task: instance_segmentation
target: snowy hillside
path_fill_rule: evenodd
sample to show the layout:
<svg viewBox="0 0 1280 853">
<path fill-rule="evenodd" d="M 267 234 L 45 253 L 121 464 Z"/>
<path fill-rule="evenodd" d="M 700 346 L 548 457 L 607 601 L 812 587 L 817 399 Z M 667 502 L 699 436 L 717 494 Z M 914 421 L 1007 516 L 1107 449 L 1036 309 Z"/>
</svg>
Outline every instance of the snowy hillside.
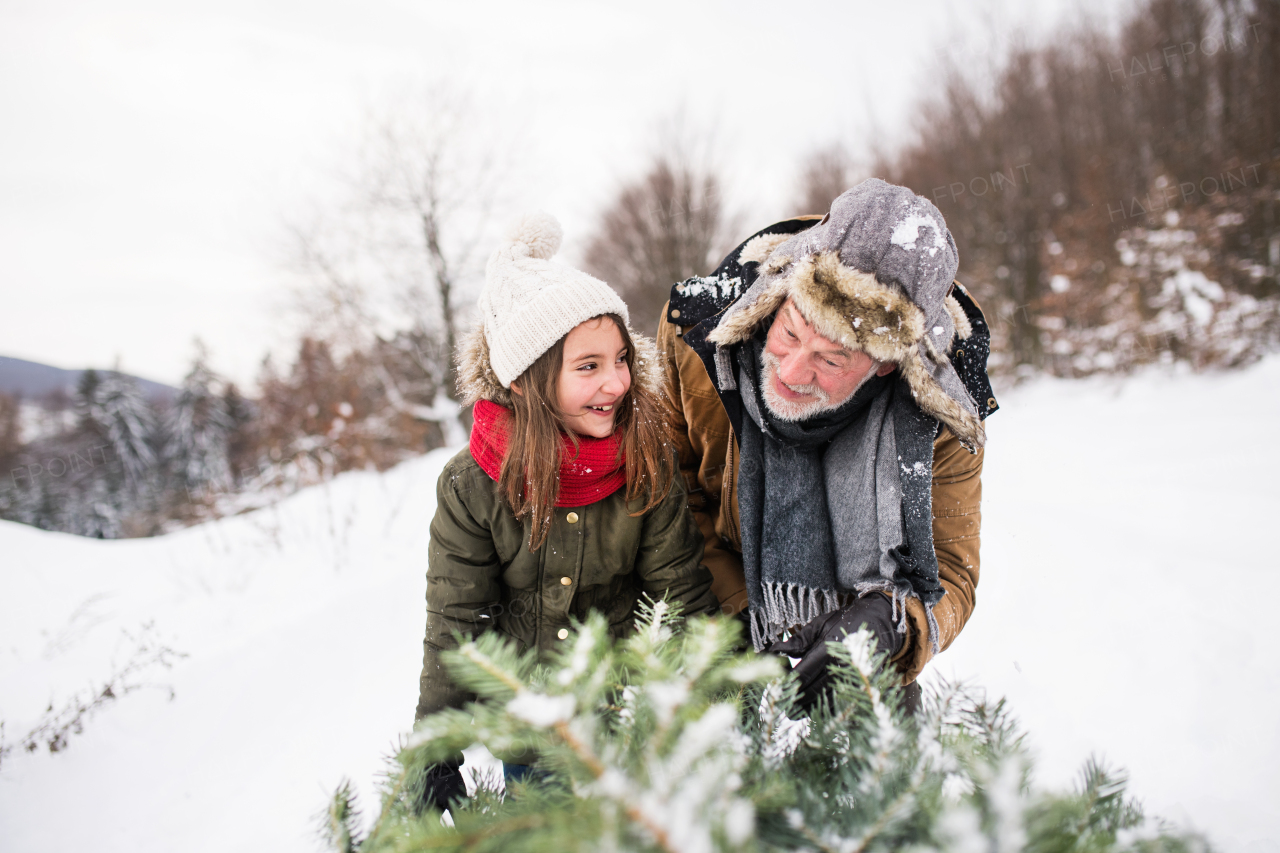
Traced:
<svg viewBox="0 0 1280 853">
<path fill-rule="evenodd" d="M 155 668 L 135 680 L 155 684 L 107 705 L 61 753 L 12 754 L 0 768 L 0 848 L 7 850 L 313 850 L 315 814 L 344 775 L 355 780 L 369 808 L 380 757 L 411 724 L 420 658 L 427 526 L 434 508 L 434 480 L 450 453 L 441 450 L 384 474 L 348 474 L 266 510 L 150 540 L 96 542 L 0 522 L 0 714 L 10 743 L 28 731 L 48 706 L 101 686 L 147 636 L 187 655 L 170 670 Z M 1002 395 L 1003 410 L 992 419 L 985 480 L 983 568 L 978 607 L 970 626 L 933 667 L 934 673 L 972 678 L 1010 699 L 1040 757 L 1040 783 L 1065 787 L 1090 751 L 1127 768 L 1149 811 L 1207 831 L 1222 850 L 1257 853 L 1280 849 L 1280 730 L 1275 723 L 1280 667 L 1265 640 L 1271 584 L 1278 565 L 1266 534 L 1279 511 L 1280 456 L 1272 438 L 1280 413 L 1280 356 L 1242 373 L 1116 381 L 1039 381 Z"/>
<path fill-rule="evenodd" d="M 266 510 L 156 539 L 99 542 L 7 524 L 0 525 L 3 595 L 0 601 L 0 712 L 10 741 L 25 732 L 51 699 L 57 708 L 68 694 L 101 683 L 133 648 L 121 632 L 136 633 L 152 619 L 156 636 L 189 656 L 170 672 L 156 670 L 146 680 L 173 686 L 173 702 L 165 689 L 131 693 L 94 719 L 63 753 L 14 756 L 0 771 L 0 848 L 8 850 L 309 850 L 315 847 L 311 818 L 344 773 L 368 788 L 397 735 L 411 727 L 420 664 L 427 527 L 434 509 L 434 481 L 450 452 L 436 452 L 385 475 L 350 473 Z M 72 804 L 78 820 L 63 819 Z"/>
</svg>

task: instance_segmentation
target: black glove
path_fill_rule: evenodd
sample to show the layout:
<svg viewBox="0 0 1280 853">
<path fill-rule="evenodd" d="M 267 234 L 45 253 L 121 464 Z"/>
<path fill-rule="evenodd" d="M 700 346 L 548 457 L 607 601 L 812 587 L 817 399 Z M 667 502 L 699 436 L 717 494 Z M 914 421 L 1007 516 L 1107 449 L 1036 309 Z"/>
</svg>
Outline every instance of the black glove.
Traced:
<svg viewBox="0 0 1280 853">
<path fill-rule="evenodd" d="M 855 600 L 845 607 L 822 615 L 803 626 L 787 640 L 774 642 L 765 651 L 801 658 L 793 670 L 799 678 L 801 690 L 800 708 L 809 713 L 820 699 L 827 695 L 831 687 L 830 663 L 832 659 L 827 650 L 827 641 L 842 641 L 846 634 L 852 634 L 865 625 L 877 639 L 877 654 L 888 652 L 890 657 L 902 648 L 906 636 L 897 632 L 892 618 L 893 610 L 892 600 L 885 595 L 873 594 Z"/>
<path fill-rule="evenodd" d="M 466 787 L 460 770 L 462 759 L 458 758 L 444 761 L 428 767 L 424 775 L 424 788 L 422 802 L 424 808 L 430 806 L 442 811 L 448 808 L 452 802 L 466 796 Z"/>
</svg>

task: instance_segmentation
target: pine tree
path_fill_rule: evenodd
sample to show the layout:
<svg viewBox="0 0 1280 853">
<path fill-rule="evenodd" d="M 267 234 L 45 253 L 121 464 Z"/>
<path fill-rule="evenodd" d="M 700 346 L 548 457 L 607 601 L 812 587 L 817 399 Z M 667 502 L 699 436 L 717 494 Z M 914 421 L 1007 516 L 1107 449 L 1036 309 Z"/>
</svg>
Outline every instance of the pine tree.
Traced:
<svg viewBox="0 0 1280 853">
<path fill-rule="evenodd" d="M 79 478 L 74 482 L 43 489 L 46 516 L 54 520 L 49 528 L 91 538 L 108 539 L 120 538 L 126 535 L 124 517 L 131 507 L 119 490 L 112 488 L 112 481 L 107 470 Z"/>
<path fill-rule="evenodd" d="M 91 412 L 96 412 L 98 405 L 98 390 L 101 383 L 101 379 L 97 371 L 91 368 L 84 371 L 79 378 L 73 404 L 79 421 L 82 427 L 92 427 L 95 422 Z"/>
<path fill-rule="evenodd" d="M 250 400 L 244 397 L 234 383 L 228 381 L 222 396 L 222 405 L 230 424 L 227 446 L 228 463 L 236 486 L 242 486 L 244 478 L 251 477 L 258 462 L 257 456 L 258 450 L 255 427 L 256 408 Z"/>
<path fill-rule="evenodd" d="M 157 498 L 160 488 L 156 448 L 156 418 L 134 378 L 114 371 L 103 374 L 88 370 L 82 375 L 74 401 L 79 423 L 75 433 L 59 440 L 56 454 L 70 460 L 74 475 L 40 484 L 44 497 L 42 505 L 52 504 L 58 509 L 50 516 L 43 517 L 40 526 L 100 538 L 110 538 L 154 532 Z"/>
<path fill-rule="evenodd" d="M 173 406 L 168 425 L 167 461 L 175 485 L 188 491 L 210 488 L 225 491 L 231 487 L 232 481 L 229 459 L 229 440 L 235 425 L 227 408 L 225 399 L 216 392 L 215 387 L 221 380 L 208 368 L 201 348 Z"/>
<path fill-rule="evenodd" d="M 591 616 L 547 666 L 490 631 L 445 656 L 453 677 L 481 698 L 465 709 L 443 711 L 420 722 L 384 780 L 380 810 L 366 833 L 349 784 L 339 789 L 325 815 L 325 836 L 342 853 L 435 850 L 514 851 L 865 851 L 878 850 L 1069 851 L 1204 850 L 1202 843 L 1144 824 L 1140 809 L 1124 795 L 1125 778 L 1090 761 L 1078 791 L 1054 797 L 1036 791 L 1028 783 L 1031 762 L 1006 708 L 953 685 L 929 696 L 919 716 L 906 717 L 892 676 L 882 672 L 870 633 L 860 632 L 832 646 L 838 669 L 833 701 L 804 718 L 797 710 L 798 685 L 775 658 L 740 653 L 741 627 L 732 619 L 696 619 L 683 626 L 665 602 L 645 610 L 632 637 L 612 643 L 604 617 Z M 478 741 L 496 755 L 523 756 L 538 772 L 502 793 L 497 780 L 482 780 L 474 797 L 455 802 L 449 817 L 422 805 L 425 769 Z"/>
<path fill-rule="evenodd" d="M 102 376 L 88 369 L 82 376 L 76 395 L 76 409 L 80 417 L 81 427 L 107 443 L 109 455 L 117 461 L 119 470 L 130 487 L 139 486 L 156 461 L 156 455 L 151 443 L 155 436 L 155 417 L 142 395 L 136 380 L 114 370 Z"/>
</svg>

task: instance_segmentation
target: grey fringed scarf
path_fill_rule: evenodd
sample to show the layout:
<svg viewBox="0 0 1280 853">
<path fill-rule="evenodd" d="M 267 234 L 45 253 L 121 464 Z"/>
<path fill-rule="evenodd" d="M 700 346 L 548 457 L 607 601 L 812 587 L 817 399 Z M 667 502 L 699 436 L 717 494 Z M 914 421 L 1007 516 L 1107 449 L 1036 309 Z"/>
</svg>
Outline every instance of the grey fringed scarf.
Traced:
<svg viewBox="0 0 1280 853">
<path fill-rule="evenodd" d="M 765 330 L 760 328 L 752 339 L 734 347 L 737 381 L 746 413 L 739 438 L 741 454 L 738 483 L 743 555 L 754 645 L 759 650 L 789 630 L 837 608 L 853 597 L 880 591 L 891 592 L 899 632 L 906 632 L 906 597 L 921 598 L 928 615 L 931 642 L 937 652 L 937 628 L 931 608 L 943 596 L 933 544 L 931 496 L 933 444 L 938 422 L 920 409 L 898 373 L 870 380 L 842 407 L 799 423 L 778 420 L 765 407 L 759 381 Z"/>
</svg>

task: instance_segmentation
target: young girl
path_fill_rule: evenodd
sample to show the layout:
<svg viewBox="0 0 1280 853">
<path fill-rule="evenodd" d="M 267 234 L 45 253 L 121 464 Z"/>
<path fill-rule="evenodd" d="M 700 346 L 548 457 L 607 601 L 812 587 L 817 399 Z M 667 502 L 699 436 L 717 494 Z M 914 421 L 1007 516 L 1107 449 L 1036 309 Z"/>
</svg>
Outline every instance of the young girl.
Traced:
<svg viewBox="0 0 1280 853">
<path fill-rule="evenodd" d="M 438 509 L 431 525 L 426 597 L 428 612 L 417 718 L 472 698 L 449 680 L 439 653 L 454 646 L 454 631 L 468 637 L 489 629 L 513 638 L 522 647 L 549 651 L 569 636 L 570 619 L 583 620 L 592 609 L 606 614 L 616 637 L 631 630 L 641 594 L 680 601 L 686 614 L 718 612 L 709 572 L 700 565 L 702 538 L 688 507 L 682 478 L 677 475 L 660 399 L 662 374 L 652 342 L 629 333 L 627 306 L 607 284 L 550 259 L 560 247 L 560 224 L 546 213 L 526 216 L 489 260 L 479 305 L 481 322 L 459 349 L 459 384 L 474 409 L 470 446 L 447 463 L 437 484 Z M 435 800 L 441 808 L 462 791 L 455 764 L 438 772 Z"/>
</svg>

